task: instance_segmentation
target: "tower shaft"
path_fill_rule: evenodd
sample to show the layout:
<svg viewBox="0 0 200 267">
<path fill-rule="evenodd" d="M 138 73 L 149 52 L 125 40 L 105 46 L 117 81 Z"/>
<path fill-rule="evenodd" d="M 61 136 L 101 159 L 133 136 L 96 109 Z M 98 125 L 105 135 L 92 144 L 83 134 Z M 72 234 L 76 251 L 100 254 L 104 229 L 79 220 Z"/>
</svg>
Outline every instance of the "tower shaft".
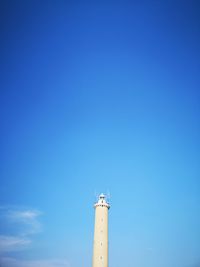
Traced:
<svg viewBox="0 0 200 267">
<path fill-rule="evenodd" d="M 108 214 L 109 204 L 106 202 L 105 197 L 103 194 L 101 194 L 98 201 L 95 205 L 95 220 L 94 235 L 93 256 L 93 267 L 108 267 Z"/>
</svg>

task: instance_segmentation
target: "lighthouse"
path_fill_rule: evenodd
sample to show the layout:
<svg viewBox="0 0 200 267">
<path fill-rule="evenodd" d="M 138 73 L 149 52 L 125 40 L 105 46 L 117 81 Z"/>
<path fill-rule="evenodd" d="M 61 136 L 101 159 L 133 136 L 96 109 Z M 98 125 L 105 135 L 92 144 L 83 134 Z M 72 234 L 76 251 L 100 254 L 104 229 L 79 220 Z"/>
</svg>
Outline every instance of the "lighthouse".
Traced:
<svg viewBox="0 0 200 267">
<path fill-rule="evenodd" d="M 111 206 L 107 203 L 106 198 L 104 194 L 100 194 L 99 198 L 97 202 L 94 206 L 95 210 L 95 219 L 94 234 L 93 255 L 93 263 L 92 267 L 108 267 L 108 211 L 110 207 Z"/>
</svg>

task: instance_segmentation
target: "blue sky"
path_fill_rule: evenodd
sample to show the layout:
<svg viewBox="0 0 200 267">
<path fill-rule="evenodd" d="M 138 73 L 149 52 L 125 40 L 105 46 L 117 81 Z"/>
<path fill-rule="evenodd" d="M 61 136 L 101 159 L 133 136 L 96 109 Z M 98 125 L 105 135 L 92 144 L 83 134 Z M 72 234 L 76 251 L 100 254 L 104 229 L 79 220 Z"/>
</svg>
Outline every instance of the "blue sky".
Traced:
<svg viewBox="0 0 200 267">
<path fill-rule="evenodd" d="M 109 212 L 109 254 L 110 267 L 198 267 L 200 263 L 200 170 L 199 166 L 200 150 L 200 110 L 199 106 L 200 96 L 199 90 L 200 86 L 199 66 L 200 58 L 200 36 L 199 1 L 170 0 L 159 1 L 1 1 L 1 68 L 0 113 L 1 132 L 0 175 L 1 179 L 0 194 L 0 258 L 3 267 L 68 267 L 91 266 L 92 260 L 92 252 L 95 193 L 111 192 L 111 208 Z"/>
</svg>

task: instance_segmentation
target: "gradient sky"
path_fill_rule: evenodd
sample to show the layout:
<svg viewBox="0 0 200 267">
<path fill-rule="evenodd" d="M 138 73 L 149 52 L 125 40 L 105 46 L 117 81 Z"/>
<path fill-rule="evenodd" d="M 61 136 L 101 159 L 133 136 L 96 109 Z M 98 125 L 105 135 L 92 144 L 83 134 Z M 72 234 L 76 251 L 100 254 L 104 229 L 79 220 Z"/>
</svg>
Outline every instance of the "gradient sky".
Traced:
<svg viewBox="0 0 200 267">
<path fill-rule="evenodd" d="M 111 192 L 111 208 L 109 212 L 109 239 L 110 267 L 200 267 L 200 124 L 200 4 L 198 0 L 128 1 L 69 1 L 1 0 L 0 5 L 1 34 L 0 65 L 1 70 L 0 109 L 1 117 L 0 148 L 0 255 L 2 267 L 70 267 L 91 266 L 92 256 L 95 193 Z"/>
</svg>

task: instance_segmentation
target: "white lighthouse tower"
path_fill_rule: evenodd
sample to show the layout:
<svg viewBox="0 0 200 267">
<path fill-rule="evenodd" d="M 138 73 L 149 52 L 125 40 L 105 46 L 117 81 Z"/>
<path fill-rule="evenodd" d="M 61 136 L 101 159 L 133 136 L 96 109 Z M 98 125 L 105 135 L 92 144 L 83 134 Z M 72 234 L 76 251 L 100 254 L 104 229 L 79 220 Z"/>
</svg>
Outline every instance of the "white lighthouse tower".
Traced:
<svg viewBox="0 0 200 267">
<path fill-rule="evenodd" d="M 93 263 L 92 267 L 108 267 L 108 210 L 111 206 L 107 203 L 106 198 L 104 194 L 100 194 L 99 198 L 97 202 L 94 206 L 95 210 L 95 218 L 94 235 L 93 256 Z"/>
</svg>

